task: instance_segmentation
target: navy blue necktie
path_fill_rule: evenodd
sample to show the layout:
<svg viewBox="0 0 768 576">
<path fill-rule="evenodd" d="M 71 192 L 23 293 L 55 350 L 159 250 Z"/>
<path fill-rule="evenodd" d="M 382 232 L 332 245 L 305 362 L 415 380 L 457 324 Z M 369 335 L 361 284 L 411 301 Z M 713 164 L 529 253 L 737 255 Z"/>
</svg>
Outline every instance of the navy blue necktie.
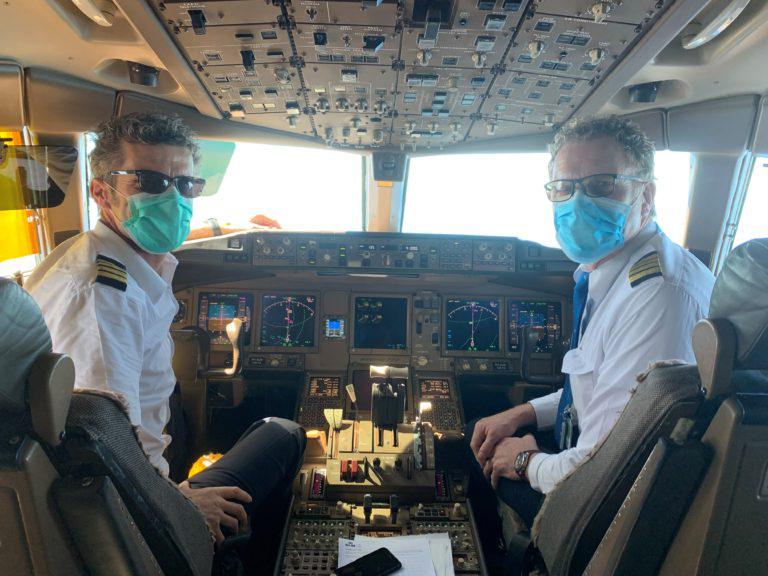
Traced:
<svg viewBox="0 0 768 576">
<path fill-rule="evenodd" d="M 570 380 L 570 376 L 566 374 L 565 380 L 558 407 L 554 432 L 556 441 L 561 450 L 567 449 L 575 445 L 576 435 L 572 420 L 572 411 L 573 397 Z M 577 280 L 573 294 L 573 325 L 570 349 L 574 349 L 578 346 L 580 330 L 588 295 L 589 274 L 585 273 Z"/>
</svg>

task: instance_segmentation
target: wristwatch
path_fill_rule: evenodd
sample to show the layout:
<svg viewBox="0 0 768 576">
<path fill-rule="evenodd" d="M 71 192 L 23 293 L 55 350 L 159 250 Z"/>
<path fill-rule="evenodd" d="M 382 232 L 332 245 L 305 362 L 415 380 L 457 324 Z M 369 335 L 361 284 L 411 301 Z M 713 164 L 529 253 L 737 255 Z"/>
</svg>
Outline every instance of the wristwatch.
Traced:
<svg viewBox="0 0 768 576">
<path fill-rule="evenodd" d="M 218 236 L 222 235 L 222 231 L 217 219 L 215 218 L 209 218 L 207 221 L 211 229 L 213 236 Z"/>
<path fill-rule="evenodd" d="M 532 456 L 541 451 L 537 450 L 529 450 L 518 453 L 514 461 L 514 469 L 519 478 L 524 481 L 528 481 L 527 470 Z"/>
</svg>

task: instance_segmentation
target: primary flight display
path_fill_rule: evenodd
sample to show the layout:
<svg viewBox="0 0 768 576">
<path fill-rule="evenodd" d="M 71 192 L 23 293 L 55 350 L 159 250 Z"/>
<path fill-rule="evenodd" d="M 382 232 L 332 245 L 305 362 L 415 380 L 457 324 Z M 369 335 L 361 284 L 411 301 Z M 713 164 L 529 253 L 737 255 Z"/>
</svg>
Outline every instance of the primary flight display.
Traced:
<svg viewBox="0 0 768 576">
<path fill-rule="evenodd" d="M 261 321 L 260 346 L 265 347 L 309 348 L 315 347 L 315 321 L 317 300 L 315 296 L 307 295 L 281 294 L 263 294 L 261 301 Z"/>
<path fill-rule="evenodd" d="M 226 331 L 226 326 L 235 318 L 240 318 L 243 323 L 243 344 L 250 344 L 251 319 L 251 313 L 253 302 L 253 296 L 248 293 L 225 293 L 203 292 L 199 294 L 198 311 L 198 327 L 208 333 L 211 343 L 225 345 L 230 343 Z"/>
</svg>

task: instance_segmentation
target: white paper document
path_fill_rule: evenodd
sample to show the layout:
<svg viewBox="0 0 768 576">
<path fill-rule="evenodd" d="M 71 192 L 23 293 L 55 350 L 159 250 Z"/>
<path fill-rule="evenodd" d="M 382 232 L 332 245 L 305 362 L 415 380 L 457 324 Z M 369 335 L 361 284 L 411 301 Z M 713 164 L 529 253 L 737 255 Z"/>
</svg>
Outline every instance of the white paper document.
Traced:
<svg viewBox="0 0 768 576">
<path fill-rule="evenodd" d="M 358 536 L 353 540 L 339 539 L 339 566 L 343 566 L 362 556 L 382 547 L 386 548 L 402 563 L 402 568 L 393 574 L 400 576 L 454 576 L 450 539 L 447 533 L 380 538 Z"/>
</svg>

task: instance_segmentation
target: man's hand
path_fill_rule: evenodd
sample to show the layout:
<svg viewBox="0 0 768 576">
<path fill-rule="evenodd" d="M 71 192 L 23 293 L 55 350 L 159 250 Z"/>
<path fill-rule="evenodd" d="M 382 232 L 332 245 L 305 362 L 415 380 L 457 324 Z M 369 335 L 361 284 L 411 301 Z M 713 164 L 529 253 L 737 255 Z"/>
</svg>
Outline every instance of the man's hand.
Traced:
<svg viewBox="0 0 768 576">
<path fill-rule="evenodd" d="M 248 526 L 248 519 L 244 507 L 236 501 L 248 504 L 252 500 L 249 494 L 239 488 L 233 486 L 225 487 L 191 488 L 186 480 L 177 487 L 193 502 L 203 515 L 215 538 L 217 545 L 224 541 L 224 536 L 220 526 L 225 526 L 235 534 Z"/>
<path fill-rule="evenodd" d="M 470 446 L 480 466 L 484 469 L 499 442 L 511 436 L 522 427 L 536 424 L 536 417 L 534 409 L 530 404 L 526 403 L 495 415 L 481 419 L 476 423 Z"/>
<path fill-rule="evenodd" d="M 517 456 L 520 452 L 531 450 L 538 450 L 536 439 L 532 434 L 527 434 L 522 437 L 512 437 L 506 438 L 498 443 L 492 457 L 488 462 L 484 468 L 486 475 L 490 477 L 491 483 L 495 490 L 498 484 L 499 479 L 503 477 L 512 480 L 520 480 L 514 468 L 514 463 Z"/>
</svg>

